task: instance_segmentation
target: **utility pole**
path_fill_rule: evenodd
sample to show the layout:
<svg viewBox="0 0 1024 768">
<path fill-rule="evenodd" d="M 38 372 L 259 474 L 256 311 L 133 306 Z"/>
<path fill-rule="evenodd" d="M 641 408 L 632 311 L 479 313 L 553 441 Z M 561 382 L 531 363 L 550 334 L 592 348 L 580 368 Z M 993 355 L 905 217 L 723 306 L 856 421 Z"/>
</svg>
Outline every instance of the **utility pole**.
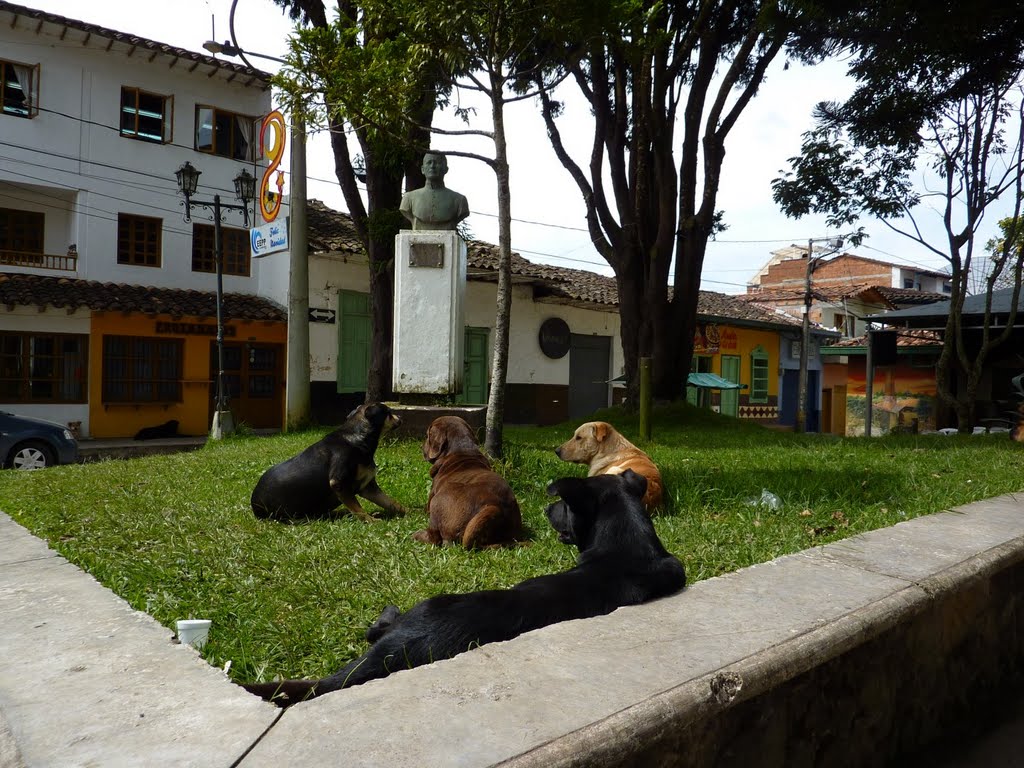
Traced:
<svg viewBox="0 0 1024 768">
<path fill-rule="evenodd" d="M 802 311 L 802 330 L 800 352 L 798 395 L 795 430 L 800 433 L 807 432 L 808 367 L 808 355 L 810 343 L 810 320 L 809 316 L 812 303 L 812 295 L 811 284 L 813 272 L 819 260 L 843 247 L 844 240 L 840 238 L 814 238 L 808 239 L 807 261 L 804 285 L 804 295 Z M 827 242 L 832 250 L 817 257 L 813 257 L 813 246 L 815 242 Z"/>
<path fill-rule="evenodd" d="M 290 157 L 291 185 L 288 227 L 289 249 L 289 275 L 287 331 L 286 414 L 285 425 L 286 431 L 292 431 L 309 423 L 311 407 L 310 383 L 309 302 L 309 275 L 307 233 L 306 156 L 304 121 L 293 113 L 292 119 Z"/>
</svg>

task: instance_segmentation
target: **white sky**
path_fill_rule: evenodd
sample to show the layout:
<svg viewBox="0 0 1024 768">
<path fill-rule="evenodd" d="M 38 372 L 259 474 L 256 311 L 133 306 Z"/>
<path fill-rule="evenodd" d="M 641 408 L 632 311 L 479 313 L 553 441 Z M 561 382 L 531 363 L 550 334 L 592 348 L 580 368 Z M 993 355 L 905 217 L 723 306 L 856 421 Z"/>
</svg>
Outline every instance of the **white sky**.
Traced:
<svg viewBox="0 0 1024 768">
<path fill-rule="evenodd" d="M 703 273 L 702 288 L 727 293 L 743 293 L 747 282 L 775 249 L 841 233 L 826 228 L 823 217 L 786 218 L 772 201 L 770 183 L 798 151 L 802 133 L 811 127 L 811 109 L 819 100 L 843 98 L 851 88 L 841 63 L 784 69 L 779 60 L 728 138 L 717 207 L 724 210 L 728 230 L 709 245 Z M 578 190 L 550 148 L 536 102 L 524 101 L 509 107 L 508 118 L 512 192 L 513 248 L 532 261 L 611 274 L 609 268 L 592 247 L 585 229 L 583 204 Z M 214 35 L 221 42 L 230 39 L 229 20 L 231 0 L 181 0 L 161 4 L 131 0 L 15 0 L 31 7 L 196 51 Z M 497 243 L 497 207 L 493 172 L 484 163 L 452 157 L 445 183 L 468 196 L 472 213 L 467 222 L 474 237 Z M 234 24 L 241 49 L 283 57 L 291 23 L 270 0 L 238 0 Z M 941 258 L 891 231 L 875 220 L 862 221 L 870 237 L 853 252 L 863 256 L 940 271 L 947 266 Z M 347 210 L 333 175 L 333 159 L 326 135 L 311 136 L 307 154 L 308 194 L 339 210 Z M 571 130 L 573 115 L 587 117 L 586 104 L 570 104 L 561 122 L 564 143 L 587 154 L 592 138 L 586 119 L 581 130 Z M 252 57 L 253 64 L 272 72 L 279 66 L 272 62 Z M 982 243 L 995 233 L 995 216 L 982 233 Z M 477 113 L 483 128 L 490 129 L 487 110 Z M 438 138 L 434 146 L 443 149 L 453 146 Z"/>
</svg>

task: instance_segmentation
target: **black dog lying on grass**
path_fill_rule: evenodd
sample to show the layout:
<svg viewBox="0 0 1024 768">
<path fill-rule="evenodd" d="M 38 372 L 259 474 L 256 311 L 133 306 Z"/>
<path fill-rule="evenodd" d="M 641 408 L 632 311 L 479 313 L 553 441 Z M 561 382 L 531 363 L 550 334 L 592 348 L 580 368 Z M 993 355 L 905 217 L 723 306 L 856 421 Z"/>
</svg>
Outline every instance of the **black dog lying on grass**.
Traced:
<svg viewBox="0 0 1024 768">
<path fill-rule="evenodd" d="M 395 606 L 387 606 L 365 635 L 372 647 L 331 676 L 318 680 L 297 680 L 244 684 L 245 689 L 283 707 L 341 688 L 357 685 L 411 667 L 453 657 L 476 646 L 513 638 L 525 632 L 566 620 L 587 618 L 609 613 L 621 606 L 637 604 L 674 593 L 685 587 L 686 576 L 682 563 L 663 548 L 642 502 L 647 483 L 644 477 L 627 469 L 623 474 L 561 479 L 549 485 L 548 494 L 561 496 L 561 500 L 548 506 L 545 514 L 563 542 L 579 547 L 577 566 L 565 572 L 528 579 L 510 589 L 439 595 L 419 602 L 403 615 Z"/>
<path fill-rule="evenodd" d="M 341 502 L 353 514 L 367 522 L 373 519 L 362 507 L 356 498 L 357 494 L 394 514 L 405 514 L 405 508 L 381 490 L 377 483 L 374 456 L 380 437 L 384 432 L 400 425 L 401 421 L 384 403 L 363 404 L 352 411 L 340 427 L 294 457 L 271 467 L 259 478 L 251 497 L 251 507 L 256 517 L 283 520 L 326 518 Z"/>
</svg>

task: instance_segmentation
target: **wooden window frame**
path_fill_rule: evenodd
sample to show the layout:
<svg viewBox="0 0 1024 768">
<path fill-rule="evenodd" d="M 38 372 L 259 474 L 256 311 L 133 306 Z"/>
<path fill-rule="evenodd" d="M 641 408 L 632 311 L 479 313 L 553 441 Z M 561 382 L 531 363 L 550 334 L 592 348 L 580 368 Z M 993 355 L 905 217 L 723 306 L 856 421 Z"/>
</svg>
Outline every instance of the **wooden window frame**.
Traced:
<svg viewBox="0 0 1024 768">
<path fill-rule="evenodd" d="M 105 404 L 142 403 L 158 404 L 182 403 L 183 398 L 184 339 L 152 336 L 140 336 L 105 335 L 103 339 L 102 364 L 101 400 Z"/>
<path fill-rule="evenodd" d="M 122 86 L 118 120 L 120 136 L 150 143 L 166 144 L 173 142 L 173 96 L 164 95 L 131 86 Z M 140 129 L 140 120 L 144 117 L 143 108 L 140 102 L 142 98 L 156 99 L 161 101 L 162 107 L 159 115 L 160 123 L 160 136 L 150 133 L 143 133 Z M 125 104 L 127 95 L 134 95 L 134 105 L 130 108 Z M 132 128 L 126 128 L 126 115 L 134 115 Z"/>
<path fill-rule="evenodd" d="M 81 404 L 88 402 L 88 384 L 89 336 L 85 334 L 71 334 L 0 330 L 0 402 L 24 404 Z M 35 396 L 41 383 L 48 383 L 55 396 Z M 52 351 L 44 351 L 37 348 L 39 339 L 53 342 Z M 18 351 L 8 351 L 9 339 L 19 339 Z M 78 350 L 65 349 L 65 342 L 77 342 Z M 66 395 L 68 387 L 79 390 L 77 396 Z M 46 361 L 52 362 L 47 373 Z"/>
<path fill-rule="evenodd" d="M 256 118 L 216 107 L 210 104 L 197 104 L 195 108 L 194 139 L 194 147 L 196 151 L 245 162 L 253 160 L 255 156 Z M 209 145 L 200 145 L 201 114 L 205 109 L 211 112 L 210 134 Z M 236 133 L 242 133 L 237 124 L 249 124 L 251 129 L 245 150 L 241 152 L 236 151 Z M 218 129 L 219 120 L 230 120 L 230 128 L 227 132 L 227 147 L 223 146 L 223 130 Z"/>
<path fill-rule="evenodd" d="M 250 233 L 246 230 L 221 226 L 223 257 L 223 274 L 245 277 L 251 277 L 251 256 Z M 192 256 L 192 272 L 215 273 L 216 269 L 214 246 L 215 240 L 215 229 L 213 225 L 193 223 Z"/>
<path fill-rule="evenodd" d="M 131 214 L 118 213 L 116 257 L 119 265 L 139 266 L 160 268 L 162 264 L 162 219 Z"/>
<path fill-rule="evenodd" d="M 17 256 L 41 257 L 45 252 L 45 216 L 43 212 L 0 207 L 0 252 L 5 258 L 3 263 L 7 263 L 6 257 L 10 254 Z"/>
</svg>

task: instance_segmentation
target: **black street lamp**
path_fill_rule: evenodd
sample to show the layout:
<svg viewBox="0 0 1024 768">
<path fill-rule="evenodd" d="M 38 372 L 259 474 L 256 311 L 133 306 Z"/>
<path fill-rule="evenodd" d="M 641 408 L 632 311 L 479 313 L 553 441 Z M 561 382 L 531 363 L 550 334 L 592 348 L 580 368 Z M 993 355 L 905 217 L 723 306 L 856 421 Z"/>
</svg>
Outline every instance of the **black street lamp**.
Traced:
<svg viewBox="0 0 1024 768">
<path fill-rule="evenodd" d="M 210 435 L 211 439 L 219 439 L 234 430 L 231 415 L 226 406 L 226 395 L 224 387 L 224 332 L 223 309 L 223 258 L 221 209 L 242 210 L 245 226 L 249 227 L 248 206 L 255 197 L 256 178 L 243 168 L 233 180 L 236 196 L 240 203 L 222 203 L 219 194 L 214 194 L 212 203 L 193 199 L 201 172 L 187 161 L 175 173 L 179 190 L 184 197 L 184 221 L 191 222 L 191 207 L 196 206 L 212 209 L 214 225 L 214 256 L 216 276 L 216 317 L 217 325 L 216 340 L 218 363 L 216 386 L 216 405 Z"/>
</svg>

